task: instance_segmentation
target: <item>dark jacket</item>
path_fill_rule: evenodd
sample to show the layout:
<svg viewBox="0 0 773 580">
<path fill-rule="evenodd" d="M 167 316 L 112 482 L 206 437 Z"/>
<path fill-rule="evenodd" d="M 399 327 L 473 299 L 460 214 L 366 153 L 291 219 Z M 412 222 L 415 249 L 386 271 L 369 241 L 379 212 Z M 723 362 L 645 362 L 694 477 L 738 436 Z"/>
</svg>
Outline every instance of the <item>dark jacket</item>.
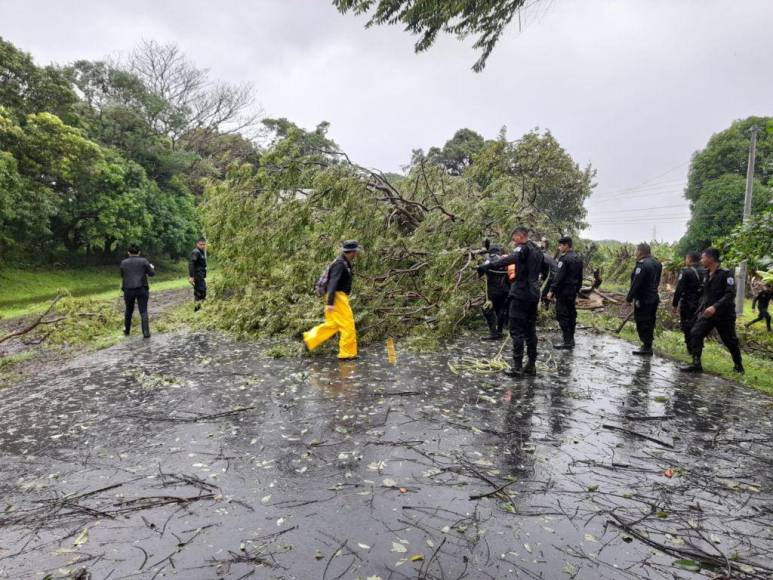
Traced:
<svg viewBox="0 0 773 580">
<path fill-rule="evenodd" d="M 339 291 L 349 295 L 351 292 L 353 277 L 353 270 L 352 266 L 343 255 L 337 258 L 330 266 L 328 282 L 327 305 L 333 305 L 335 300 L 335 293 Z"/>
<path fill-rule="evenodd" d="M 510 287 L 510 283 L 507 276 L 506 268 L 499 269 L 490 269 L 485 272 L 487 279 L 487 292 L 488 298 L 499 295 L 508 294 Z M 492 255 L 483 264 L 488 264 L 498 260 L 498 257 Z"/>
<path fill-rule="evenodd" d="M 122 280 L 122 290 L 128 290 L 140 288 L 148 288 L 148 282 L 147 277 L 156 275 L 153 267 L 146 258 L 138 256 L 129 256 L 121 262 L 120 269 Z"/>
<path fill-rule="evenodd" d="M 675 309 L 681 302 L 682 308 L 694 311 L 698 307 L 707 275 L 706 269 L 701 266 L 697 265 L 684 267 L 679 275 L 677 284 L 673 298 L 672 305 Z"/>
<path fill-rule="evenodd" d="M 511 282 L 509 294 L 511 300 L 525 302 L 538 302 L 540 298 L 540 277 L 546 278 L 549 273 L 549 267 L 540 248 L 530 240 L 523 244 L 518 246 L 513 253 L 492 263 L 480 266 L 478 270 L 487 271 L 491 269 L 506 270 L 508 265 L 515 264 L 516 268 L 516 279 Z"/>
<path fill-rule="evenodd" d="M 629 303 L 638 300 L 640 304 L 651 305 L 659 302 L 658 289 L 661 277 L 662 265 L 656 259 L 651 256 L 647 256 L 637 262 L 631 276 L 631 285 L 626 299 Z"/>
<path fill-rule="evenodd" d="M 768 310 L 768 306 L 770 301 L 773 296 L 773 291 L 763 290 L 753 298 L 752 309 L 758 307 L 760 312 Z"/>
<path fill-rule="evenodd" d="M 582 285 L 583 273 L 583 261 L 574 251 L 570 251 L 560 256 L 553 277 L 550 289 L 554 295 L 559 296 L 572 297 L 576 295 Z"/>
<path fill-rule="evenodd" d="M 714 316 L 722 318 L 735 317 L 735 305 L 736 287 L 732 272 L 723 268 L 718 268 L 715 272 L 713 276 L 708 275 L 700 302 L 700 312 L 713 305 L 716 311 Z"/>
<path fill-rule="evenodd" d="M 197 247 L 192 251 L 188 268 L 189 277 L 196 278 L 206 278 L 207 272 L 207 260 L 204 252 Z"/>
</svg>

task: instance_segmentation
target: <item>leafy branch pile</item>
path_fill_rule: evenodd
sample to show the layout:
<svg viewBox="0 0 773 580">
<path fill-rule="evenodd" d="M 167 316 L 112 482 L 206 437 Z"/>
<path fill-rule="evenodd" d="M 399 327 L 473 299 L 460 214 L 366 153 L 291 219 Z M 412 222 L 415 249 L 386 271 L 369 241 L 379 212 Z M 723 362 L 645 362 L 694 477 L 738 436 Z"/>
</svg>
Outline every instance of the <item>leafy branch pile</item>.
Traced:
<svg viewBox="0 0 773 580">
<path fill-rule="evenodd" d="M 282 119 L 267 122 L 276 138 L 261 157 L 260 167 L 246 164 L 232 167 L 225 180 L 210 182 L 202 210 L 207 233 L 219 262 L 220 276 L 215 288 L 223 298 L 215 307 L 220 324 L 237 332 L 262 335 L 297 334 L 321 320 L 322 303 L 311 290 L 322 268 L 334 258 L 343 239 L 356 239 L 366 248 L 355 267 L 354 308 L 361 340 L 367 341 L 391 335 L 429 341 L 451 336 L 461 323 L 477 315 L 484 301 L 484 285 L 475 274 L 485 238 L 504 245 L 513 226 L 523 223 L 551 237 L 580 228 L 585 214 L 582 205 L 592 188 L 593 170 L 579 168 L 549 133 L 532 132 L 515 142 L 508 142 L 503 132 L 496 141 L 480 141 L 474 149 L 456 148 L 470 157 L 462 163 L 454 161 L 455 170 L 418 152 L 405 176 L 389 175 L 354 164 L 325 134 L 325 124 L 309 133 Z"/>
</svg>

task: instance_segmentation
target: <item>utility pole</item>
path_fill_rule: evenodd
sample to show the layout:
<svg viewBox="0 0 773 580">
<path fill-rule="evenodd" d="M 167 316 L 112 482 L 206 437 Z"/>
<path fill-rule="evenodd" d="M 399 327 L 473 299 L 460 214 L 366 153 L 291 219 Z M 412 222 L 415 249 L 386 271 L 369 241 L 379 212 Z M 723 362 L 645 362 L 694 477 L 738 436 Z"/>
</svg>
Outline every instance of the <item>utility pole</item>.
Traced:
<svg viewBox="0 0 773 580">
<path fill-rule="evenodd" d="M 743 224 L 747 223 L 751 214 L 753 181 L 756 153 L 757 135 L 760 127 L 754 126 L 750 129 L 751 135 L 748 164 L 743 216 Z M 739 264 L 736 278 L 737 282 L 736 307 L 736 314 L 740 316 L 743 312 L 745 296 L 747 273 L 747 260 L 744 260 Z"/>
</svg>

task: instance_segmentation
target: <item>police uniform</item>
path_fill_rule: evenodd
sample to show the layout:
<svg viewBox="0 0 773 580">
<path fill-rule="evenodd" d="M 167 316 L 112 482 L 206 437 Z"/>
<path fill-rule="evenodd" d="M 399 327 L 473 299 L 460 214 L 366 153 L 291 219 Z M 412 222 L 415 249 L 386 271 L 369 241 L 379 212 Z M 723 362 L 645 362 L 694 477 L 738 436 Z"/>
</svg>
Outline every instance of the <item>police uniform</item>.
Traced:
<svg viewBox="0 0 773 580">
<path fill-rule="evenodd" d="M 682 269 L 679 275 L 672 303 L 673 308 L 679 308 L 680 316 L 680 326 L 683 333 L 688 352 L 692 352 L 692 344 L 690 335 L 697 313 L 703 289 L 707 274 L 706 269 L 699 265 L 691 265 Z"/>
<path fill-rule="evenodd" d="M 713 275 L 709 275 L 705 283 L 699 306 L 699 314 L 694 323 L 691 330 L 691 337 L 693 361 L 693 367 L 700 369 L 700 360 L 705 338 L 715 327 L 720 338 L 731 354 L 736 370 L 743 373 L 741 353 L 735 327 L 736 320 L 735 305 L 736 287 L 732 272 L 723 268 L 718 268 Z M 705 316 L 704 311 L 713 305 L 715 312 L 712 316 Z"/>
<path fill-rule="evenodd" d="M 577 315 L 576 308 L 576 297 L 582 284 L 583 268 L 583 260 L 572 250 L 571 250 L 559 257 L 555 272 L 552 276 L 552 282 L 550 289 L 556 300 L 556 318 L 562 332 L 564 346 L 573 346 Z"/>
<path fill-rule="evenodd" d="M 121 262 L 120 269 L 122 280 L 122 290 L 124 295 L 125 305 L 124 334 L 129 336 L 131 328 L 135 302 L 137 303 L 139 309 L 142 332 L 145 338 L 150 337 L 148 309 L 149 293 L 148 277 L 155 276 L 154 266 L 145 258 L 138 255 L 131 255 Z"/>
<path fill-rule="evenodd" d="M 207 275 L 207 260 L 204 251 L 196 247 L 192 252 L 189 264 L 189 277 L 194 279 L 194 301 L 197 303 L 206 299 L 207 291 L 206 277 Z"/>
<path fill-rule="evenodd" d="M 631 286 L 625 301 L 634 304 L 634 319 L 638 335 L 643 345 L 642 349 L 633 353 L 638 354 L 651 354 L 659 300 L 658 290 L 663 265 L 651 256 L 647 256 L 637 261 L 631 276 Z"/>
<path fill-rule="evenodd" d="M 483 313 L 489 329 L 490 335 L 488 339 L 500 339 L 508 317 L 508 295 L 510 287 L 506 269 L 501 269 L 490 269 L 485 272 L 487 279 L 487 299 L 491 304 L 491 308 L 484 308 Z M 499 258 L 499 253 L 491 253 L 489 260 L 485 261 L 485 265 L 495 261 Z"/>
<path fill-rule="evenodd" d="M 515 265 L 515 279 L 511 281 L 509 293 L 509 317 L 510 333 L 513 343 L 513 372 L 517 374 L 522 372 L 534 374 L 537 354 L 537 345 L 536 322 L 540 296 L 540 277 L 548 276 L 548 266 L 539 247 L 530 240 L 518 246 L 513 253 L 493 263 L 480 266 L 479 271 L 485 271 L 492 268 L 500 269 L 511 265 Z M 523 368 L 524 343 L 526 347 L 528 362 L 526 368 Z"/>
<path fill-rule="evenodd" d="M 748 327 L 759 321 L 764 320 L 766 321 L 767 331 L 771 332 L 771 316 L 768 311 L 768 306 L 770 301 L 773 296 L 773 290 L 769 290 L 766 288 L 754 297 L 752 305 L 752 310 L 757 309 L 759 314 L 755 319 L 747 323 L 746 326 Z"/>
</svg>

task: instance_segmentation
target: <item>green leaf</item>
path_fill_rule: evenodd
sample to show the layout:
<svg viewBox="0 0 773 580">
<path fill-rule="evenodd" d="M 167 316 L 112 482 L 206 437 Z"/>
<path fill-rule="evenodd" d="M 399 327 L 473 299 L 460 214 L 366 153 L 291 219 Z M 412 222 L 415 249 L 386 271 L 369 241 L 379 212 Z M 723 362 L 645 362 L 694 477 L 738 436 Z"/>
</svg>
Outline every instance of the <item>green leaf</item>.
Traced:
<svg viewBox="0 0 773 580">
<path fill-rule="evenodd" d="M 689 571 L 699 571 L 701 568 L 699 564 L 693 560 L 689 559 L 681 559 L 673 561 L 673 565 Z"/>
</svg>

